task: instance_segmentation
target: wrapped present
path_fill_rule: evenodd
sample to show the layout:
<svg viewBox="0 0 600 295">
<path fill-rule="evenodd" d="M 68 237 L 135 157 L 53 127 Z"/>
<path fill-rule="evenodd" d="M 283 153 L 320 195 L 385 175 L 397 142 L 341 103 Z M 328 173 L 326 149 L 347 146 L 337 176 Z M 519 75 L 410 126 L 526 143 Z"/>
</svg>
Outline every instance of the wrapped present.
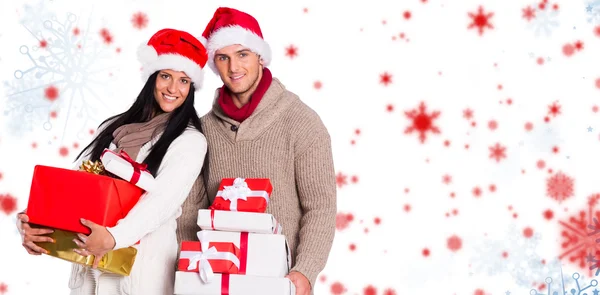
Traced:
<svg viewBox="0 0 600 295">
<path fill-rule="evenodd" d="M 126 152 L 122 151 L 118 154 L 108 149 L 105 149 L 100 158 L 101 161 L 107 171 L 147 191 L 152 191 L 155 185 L 155 180 L 154 178 L 147 169 L 147 165 L 136 162 L 132 159 L 129 156 Z"/>
<path fill-rule="evenodd" d="M 29 222 L 52 228 L 81 233 L 89 234 L 91 230 L 81 224 L 80 219 L 84 218 L 100 225 L 111 227 L 116 225 L 117 221 L 125 217 L 137 202 L 143 193 L 142 189 L 126 181 L 103 175 L 98 175 L 94 173 L 37 165 L 34 170 L 28 203 L 26 212 L 29 217 Z"/>
<path fill-rule="evenodd" d="M 221 210 L 245 212 L 255 212 L 262 213 L 266 212 L 269 198 L 273 188 L 269 179 L 249 178 L 246 179 L 242 178 L 224 178 L 221 182 L 217 195 L 210 208 L 210 209 Z"/>
<path fill-rule="evenodd" d="M 242 274 L 255 276 L 278 277 L 283 277 L 289 273 L 291 262 L 290 251 L 284 235 L 263 234 L 259 234 L 244 232 L 228 232 L 222 231 L 202 230 L 197 233 L 201 245 L 208 245 L 214 242 L 227 243 L 231 243 L 239 249 L 239 265 L 238 274 Z"/>
<path fill-rule="evenodd" d="M 205 209 L 199 209 L 197 223 L 202 230 L 211 230 L 255 233 L 274 234 L 281 234 L 282 227 L 277 221 L 272 214 L 265 213 L 245 212 L 239 212 Z"/>
<path fill-rule="evenodd" d="M 177 271 L 175 278 L 174 295 L 246 295 L 250 294 L 271 295 L 296 295 L 296 290 L 294 285 L 288 278 L 279 278 L 229 274 L 215 274 L 215 279 L 209 283 L 203 283 L 198 276 L 192 273 Z"/>
<path fill-rule="evenodd" d="M 200 242 L 192 241 L 183 241 L 181 245 L 178 266 L 178 271 L 196 272 L 200 274 L 201 280 L 206 283 L 212 281 L 215 273 L 237 274 L 240 266 L 239 255 L 239 249 L 232 243 L 211 242 L 204 247 Z"/>
<path fill-rule="evenodd" d="M 56 243 L 44 242 L 35 243 L 49 252 L 48 255 L 67 261 L 92 267 L 94 262 L 95 256 L 82 256 L 72 251 L 79 248 L 73 240 L 77 238 L 76 233 L 67 231 L 58 230 L 54 229 L 54 232 L 46 235 L 53 239 Z M 129 276 L 132 269 L 137 253 L 137 249 L 133 247 L 129 247 L 111 251 L 103 256 L 98 265 L 98 269 L 104 272 L 122 275 Z M 39 228 L 40 226 L 32 224 L 30 226 Z"/>
</svg>

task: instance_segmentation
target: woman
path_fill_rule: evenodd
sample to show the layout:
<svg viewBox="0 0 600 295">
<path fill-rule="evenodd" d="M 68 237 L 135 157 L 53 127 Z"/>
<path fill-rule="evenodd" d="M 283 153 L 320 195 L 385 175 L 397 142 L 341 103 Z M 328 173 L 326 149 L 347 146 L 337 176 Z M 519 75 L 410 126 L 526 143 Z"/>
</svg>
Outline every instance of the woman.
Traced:
<svg viewBox="0 0 600 295">
<path fill-rule="evenodd" d="M 80 248 L 73 251 L 85 256 L 92 255 L 99 257 L 112 250 L 134 246 L 138 251 L 131 275 L 127 277 L 100 272 L 96 269 L 74 264 L 69 284 L 73 294 L 173 294 L 174 272 L 177 257 L 176 220 L 181 213 L 181 208 L 201 170 L 207 148 L 205 137 L 201 132 L 200 121 L 194 109 L 194 92 L 202 85 L 203 69 L 207 60 L 207 53 L 202 43 L 188 33 L 170 29 L 158 31 L 137 53 L 143 64 L 143 76 L 148 80 L 129 110 L 106 120 L 100 126 L 98 135 L 78 156 L 79 160 L 98 160 L 105 147 L 115 151 L 123 150 L 138 162 L 146 163 L 156 182 L 156 190 L 145 193 L 125 218 L 120 220 L 116 226 L 107 228 L 82 219 L 82 223 L 91 229 L 91 234 L 87 236 L 80 234 L 76 242 Z M 33 229 L 27 224 L 28 218 L 24 213 L 19 216 L 24 248 L 31 254 L 38 255 L 46 251 L 33 243 L 47 241 L 49 237 L 41 237 L 49 230 Z M 86 152 L 86 158 L 80 158 Z"/>
</svg>

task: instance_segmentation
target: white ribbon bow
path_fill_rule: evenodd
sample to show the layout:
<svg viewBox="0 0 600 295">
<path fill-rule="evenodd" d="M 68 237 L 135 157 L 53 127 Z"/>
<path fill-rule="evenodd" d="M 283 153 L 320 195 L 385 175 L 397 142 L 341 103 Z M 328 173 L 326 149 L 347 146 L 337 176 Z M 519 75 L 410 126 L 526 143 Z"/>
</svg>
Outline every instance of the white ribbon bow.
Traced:
<svg viewBox="0 0 600 295">
<path fill-rule="evenodd" d="M 214 246 L 202 252 L 194 251 L 181 251 L 180 255 L 180 259 L 189 259 L 188 270 L 193 270 L 197 269 L 198 262 L 200 266 L 199 275 L 203 283 L 210 283 L 214 277 L 214 273 L 212 267 L 209 262 L 208 259 L 228 260 L 230 261 L 239 268 L 239 258 L 232 253 L 228 252 L 218 252 Z"/>
<path fill-rule="evenodd" d="M 247 197 L 253 192 L 248 186 L 248 185 L 243 178 L 236 178 L 232 186 L 225 186 L 221 196 L 225 200 L 231 200 L 230 211 L 237 211 L 237 201 L 242 200 L 247 201 Z"/>
<path fill-rule="evenodd" d="M 217 196 L 230 201 L 230 211 L 237 211 L 237 201 L 242 200 L 246 201 L 249 196 L 263 197 L 268 203 L 268 193 L 265 191 L 254 191 L 249 188 L 244 178 L 236 178 L 232 186 L 224 186 L 224 189 L 222 191 L 218 191 Z"/>
</svg>

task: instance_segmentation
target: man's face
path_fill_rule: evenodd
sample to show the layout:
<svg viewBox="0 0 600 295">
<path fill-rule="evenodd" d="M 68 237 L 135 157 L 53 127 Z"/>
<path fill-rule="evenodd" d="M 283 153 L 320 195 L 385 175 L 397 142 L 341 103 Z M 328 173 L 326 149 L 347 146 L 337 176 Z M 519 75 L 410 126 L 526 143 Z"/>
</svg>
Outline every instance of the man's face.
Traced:
<svg viewBox="0 0 600 295">
<path fill-rule="evenodd" d="M 253 91 L 260 81 L 262 74 L 262 62 L 259 56 L 247 48 L 241 45 L 231 45 L 220 49 L 215 52 L 214 62 L 221 78 L 226 87 L 234 94 L 239 95 L 243 95 L 251 90 Z"/>
</svg>

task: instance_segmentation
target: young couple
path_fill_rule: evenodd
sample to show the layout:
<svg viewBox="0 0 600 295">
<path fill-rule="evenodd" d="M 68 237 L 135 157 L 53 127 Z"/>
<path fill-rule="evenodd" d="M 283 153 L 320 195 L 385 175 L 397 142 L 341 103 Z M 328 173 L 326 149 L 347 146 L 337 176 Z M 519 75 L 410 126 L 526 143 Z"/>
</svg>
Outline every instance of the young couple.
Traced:
<svg viewBox="0 0 600 295">
<path fill-rule="evenodd" d="M 302 295 L 311 293 L 318 274 L 325 266 L 334 239 L 336 207 L 336 189 L 330 137 L 318 115 L 291 92 L 266 68 L 271 60 L 271 49 L 263 38 L 258 22 L 252 16 L 237 10 L 223 7 L 218 9 L 204 31 L 202 42 L 185 32 L 169 29 L 158 31 L 138 53 L 146 83 L 131 107 L 123 113 L 109 118 L 100 125 L 96 137 L 79 155 L 78 160 L 98 160 L 104 148 L 126 151 L 135 161 L 146 163 L 157 182 L 155 191 L 145 193 L 132 210 L 113 227 L 104 227 L 85 220 L 81 222 L 91 229 L 91 235 L 78 235 L 76 252 L 84 256 L 93 255 L 100 257 L 112 250 L 134 246 L 139 250 L 131 275 L 126 277 L 101 272 L 96 269 L 73 264 L 69 285 L 72 294 L 110 294 L 159 295 L 173 294 L 174 276 L 179 241 L 196 239 L 198 209 L 207 208 L 216 195 L 222 178 L 269 178 L 274 186 L 267 212 L 273 214 L 281 224 L 292 253 L 292 268 L 288 276 Z M 206 64 L 221 77 L 224 85 L 216 91 L 212 109 L 200 119 L 194 108 L 195 92 L 202 88 L 203 68 Z M 24 246 L 28 253 L 38 255 L 46 251 L 33 243 L 51 241 L 43 235 L 51 230 L 30 228 L 27 215 L 20 213 L 17 225 L 21 232 Z"/>
</svg>

